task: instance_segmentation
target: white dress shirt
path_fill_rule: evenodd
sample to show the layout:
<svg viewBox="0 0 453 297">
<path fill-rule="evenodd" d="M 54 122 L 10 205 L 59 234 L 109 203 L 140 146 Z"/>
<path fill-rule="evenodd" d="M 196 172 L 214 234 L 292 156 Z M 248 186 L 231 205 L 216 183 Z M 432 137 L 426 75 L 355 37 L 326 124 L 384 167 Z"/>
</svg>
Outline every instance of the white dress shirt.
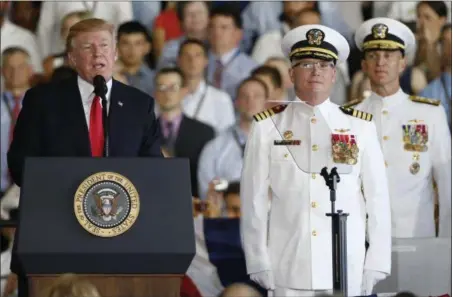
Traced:
<svg viewBox="0 0 453 297">
<path fill-rule="evenodd" d="M 245 145 L 247 138 L 238 125 L 234 125 L 206 144 L 199 158 L 198 173 L 199 193 L 200 199 L 205 199 L 208 189 L 209 184 L 214 178 L 225 179 L 231 182 L 240 180 L 243 161 L 243 153 L 242 149 Z"/>
<path fill-rule="evenodd" d="M 94 17 L 103 19 L 113 24 L 116 30 L 121 23 L 133 20 L 133 13 L 131 1 L 112 2 L 98 1 L 44 1 L 42 5 L 40 18 L 38 23 L 37 30 L 38 41 L 42 55 L 46 57 L 52 54 L 60 53 L 64 51 L 64 45 L 60 36 L 61 20 L 68 14 L 77 11 L 91 11 Z"/>
<path fill-rule="evenodd" d="M 435 194 L 433 186 L 433 179 L 437 183 L 439 202 L 439 235 L 443 237 L 451 237 L 451 180 L 451 137 L 444 107 L 414 102 L 400 89 L 397 93 L 384 98 L 374 93 L 355 107 L 355 109 L 373 114 L 373 119 L 376 123 L 379 139 L 386 162 L 392 210 L 392 236 L 400 238 L 423 237 L 435 237 L 434 207 Z M 427 150 L 423 152 L 412 151 L 405 148 L 405 144 L 403 140 L 404 128 L 408 126 L 425 125 L 427 130 Z M 415 173 L 410 172 L 414 163 L 418 163 L 419 171 Z"/>
<path fill-rule="evenodd" d="M 95 96 L 94 91 L 94 86 L 81 78 L 79 75 L 77 80 L 80 93 L 87 123 L 88 128 L 89 128 L 90 118 L 91 107 L 93 100 Z M 108 108 L 109 108 L 110 104 L 110 100 L 112 85 L 112 79 L 111 79 L 106 83 L 108 90 L 106 96 Z M 102 105 L 102 100 L 101 102 L 101 107 Z"/>
<path fill-rule="evenodd" d="M 0 34 L 1 43 L 0 44 L 0 51 L 3 53 L 4 50 L 10 47 L 20 47 L 27 51 L 30 56 L 31 62 L 33 69 L 36 73 L 40 73 L 43 69 L 42 64 L 42 58 L 35 35 L 31 32 L 12 23 L 8 19 L 4 19 L 4 23 L 1 27 Z"/>
<path fill-rule="evenodd" d="M 205 81 L 202 81 L 195 92 L 187 95 L 182 102 L 183 110 L 184 114 L 189 117 L 200 121 L 213 127 L 218 134 L 234 124 L 235 120 L 234 108 L 231 97 L 227 93 L 205 83 Z"/>
</svg>

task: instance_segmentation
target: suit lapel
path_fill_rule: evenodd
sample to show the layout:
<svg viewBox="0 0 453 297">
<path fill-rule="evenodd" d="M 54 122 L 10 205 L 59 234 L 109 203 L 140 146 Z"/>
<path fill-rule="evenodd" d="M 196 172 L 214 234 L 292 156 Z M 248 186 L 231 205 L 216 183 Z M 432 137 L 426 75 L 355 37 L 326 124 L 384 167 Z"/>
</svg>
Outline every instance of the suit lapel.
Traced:
<svg viewBox="0 0 453 297">
<path fill-rule="evenodd" d="M 112 89 L 110 95 L 109 118 L 110 147 L 110 153 L 115 156 L 116 150 L 121 144 L 117 142 L 117 140 L 126 139 L 123 135 L 120 134 L 127 130 L 121 129 L 121 125 L 124 125 L 121 120 L 127 118 L 125 114 L 127 109 L 123 107 L 124 102 L 120 98 L 126 98 L 128 94 L 123 94 L 123 89 L 120 83 L 113 79 L 112 82 Z"/>
<path fill-rule="evenodd" d="M 63 87 L 62 91 L 62 95 L 64 95 L 64 98 L 62 98 L 62 102 L 66 103 L 66 111 L 64 114 L 66 118 L 67 122 L 70 126 L 68 133 L 72 133 L 70 137 L 74 140 L 74 145 L 77 151 L 77 154 L 83 156 L 91 156 L 91 150 L 89 136 L 88 126 L 86 121 L 85 112 L 83 106 L 79 88 L 78 87 L 77 78 L 73 79 L 67 85 Z"/>
<path fill-rule="evenodd" d="M 185 141 L 185 136 L 189 134 L 185 132 L 187 132 L 188 126 L 190 124 L 187 117 L 184 115 L 183 114 L 181 121 L 178 131 L 175 141 L 175 151 L 180 152 L 184 145 Z"/>
</svg>

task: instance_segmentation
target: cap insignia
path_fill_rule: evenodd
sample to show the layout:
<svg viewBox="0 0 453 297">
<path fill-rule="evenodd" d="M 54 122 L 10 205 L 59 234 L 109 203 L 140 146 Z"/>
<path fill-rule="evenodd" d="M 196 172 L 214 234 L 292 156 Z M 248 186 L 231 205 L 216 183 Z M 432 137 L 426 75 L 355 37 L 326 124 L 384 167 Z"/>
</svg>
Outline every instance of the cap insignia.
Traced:
<svg viewBox="0 0 453 297">
<path fill-rule="evenodd" d="M 388 27 L 387 25 L 381 23 L 373 26 L 372 29 L 373 38 L 376 39 L 383 39 L 387 37 Z"/>
<path fill-rule="evenodd" d="M 325 36 L 324 32 L 318 29 L 312 29 L 307 32 L 307 37 L 306 35 L 309 44 L 318 46 L 321 45 L 322 41 L 323 41 Z"/>
</svg>

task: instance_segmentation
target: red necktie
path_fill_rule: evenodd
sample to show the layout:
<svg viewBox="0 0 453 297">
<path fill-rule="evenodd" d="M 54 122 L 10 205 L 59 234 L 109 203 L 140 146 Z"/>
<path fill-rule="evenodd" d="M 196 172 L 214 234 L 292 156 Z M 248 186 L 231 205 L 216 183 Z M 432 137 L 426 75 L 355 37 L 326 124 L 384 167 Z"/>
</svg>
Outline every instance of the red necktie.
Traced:
<svg viewBox="0 0 453 297">
<path fill-rule="evenodd" d="M 21 102 L 22 96 L 14 96 L 14 107 L 12 111 L 12 115 L 10 127 L 9 140 L 11 144 L 11 142 L 13 138 L 13 134 L 15 126 L 18 116 L 20 112 L 21 106 Z"/>
<path fill-rule="evenodd" d="M 99 96 L 95 96 L 92 103 L 90 115 L 90 123 L 89 130 L 91 147 L 92 157 L 100 157 L 103 155 L 104 137 L 102 118 L 102 114 L 101 99 Z"/>
</svg>

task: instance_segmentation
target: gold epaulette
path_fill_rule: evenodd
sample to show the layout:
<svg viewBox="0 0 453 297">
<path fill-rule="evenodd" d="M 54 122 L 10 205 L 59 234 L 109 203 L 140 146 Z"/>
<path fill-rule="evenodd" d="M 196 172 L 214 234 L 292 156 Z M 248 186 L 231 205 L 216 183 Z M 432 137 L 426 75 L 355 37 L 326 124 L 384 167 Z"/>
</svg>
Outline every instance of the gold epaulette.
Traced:
<svg viewBox="0 0 453 297">
<path fill-rule="evenodd" d="M 416 102 L 428 104 L 436 106 L 439 106 L 440 102 L 440 100 L 433 99 L 424 97 L 416 96 L 409 96 L 409 99 L 414 102 Z"/>
<path fill-rule="evenodd" d="M 342 107 L 349 108 L 354 106 L 357 105 L 363 101 L 363 99 L 357 99 L 353 100 L 349 102 L 345 103 L 347 104 L 342 105 Z"/>
<path fill-rule="evenodd" d="M 279 113 L 285 110 L 287 106 L 287 104 L 283 104 L 281 105 L 275 106 L 262 112 L 258 113 L 253 116 L 255 120 L 257 122 L 265 119 L 271 116 Z"/>
<path fill-rule="evenodd" d="M 339 106 L 340 110 L 346 114 L 363 120 L 370 121 L 372 120 L 373 116 L 372 114 L 364 112 L 354 109 L 347 107 Z"/>
</svg>

